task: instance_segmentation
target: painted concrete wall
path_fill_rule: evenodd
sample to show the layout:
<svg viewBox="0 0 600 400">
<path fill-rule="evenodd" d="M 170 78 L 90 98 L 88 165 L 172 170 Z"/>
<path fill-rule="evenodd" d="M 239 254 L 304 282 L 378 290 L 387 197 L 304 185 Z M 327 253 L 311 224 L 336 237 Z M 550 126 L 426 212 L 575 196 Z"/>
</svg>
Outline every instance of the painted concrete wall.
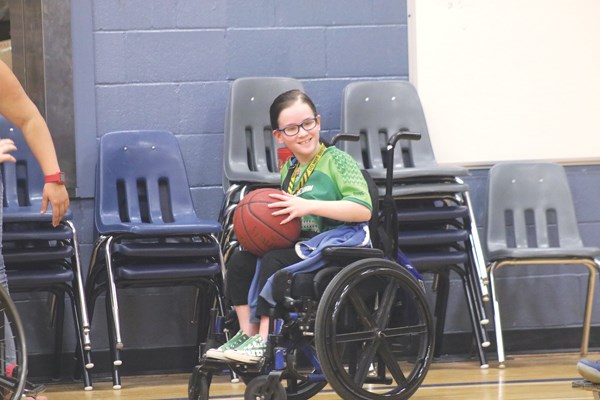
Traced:
<svg viewBox="0 0 600 400">
<path fill-rule="evenodd" d="M 341 91 L 352 80 L 379 79 L 408 79 L 408 51 L 406 2 L 401 0 L 313 0 L 300 2 L 272 0 L 245 1 L 241 0 L 85 0 L 73 5 L 76 112 L 78 152 L 78 197 L 72 204 L 80 235 L 82 259 L 87 266 L 93 243 L 93 189 L 96 139 L 109 131 L 129 129 L 167 129 L 176 134 L 183 150 L 194 201 L 199 217 L 216 219 L 223 195 L 221 184 L 224 116 L 229 86 L 234 79 L 246 76 L 292 76 L 300 79 L 320 110 L 323 127 L 328 135 L 339 130 Z M 509 329 L 576 327 L 581 324 L 585 283 L 582 272 L 571 273 L 557 267 L 551 271 L 511 271 L 499 281 L 501 297 L 515 302 L 520 307 L 505 307 L 505 326 Z M 195 325 L 189 322 L 193 307 L 193 292 L 185 289 L 151 289 L 125 292 L 120 296 L 125 349 L 155 349 L 193 345 Z M 569 168 L 584 240 L 588 245 L 600 245 L 600 215 L 595 206 L 600 166 L 574 166 Z M 460 281 L 453 280 L 446 328 L 448 332 L 470 332 Z M 475 170 L 468 180 L 477 218 L 481 223 L 484 213 L 487 170 Z M 103 301 L 98 301 L 92 329 L 94 349 L 101 352 L 107 349 Z M 40 329 L 32 334 L 30 348 L 33 353 L 51 352 L 51 339 Z M 36 301 L 20 305 L 35 313 Z M 593 321 L 600 321 L 600 308 L 596 307 Z M 68 338 L 65 349 L 72 348 L 74 341 Z M 555 299 L 556 292 L 565 294 Z"/>
<path fill-rule="evenodd" d="M 326 135 L 340 129 L 340 100 L 343 87 L 352 80 L 373 79 L 408 79 L 406 1 L 390 0 L 281 1 L 275 0 L 246 1 L 242 0 L 86 0 L 72 4 L 77 137 L 78 198 L 72 203 L 80 235 L 82 258 L 87 266 L 93 243 L 93 188 L 97 138 L 110 131 L 134 129 L 166 129 L 176 134 L 183 151 L 195 206 L 200 217 L 216 219 L 222 199 L 222 165 L 224 118 L 229 86 L 236 78 L 248 76 L 292 76 L 301 80 L 307 92 L 317 103 Z M 123 293 L 120 304 L 126 349 L 178 347 L 193 345 L 195 325 L 189 323 L 193 305 L 193 291 L 185 289 L 150 289 Z M 107 346 L 103 300 L 96 305 L 92 330 L 95 351 L 105 351 Z M 31 346 L 32 353 L 50 351 L 50 339 L 34 333 Z M 35 308 L 36 302 L 22 306 Z"/>
</svg>

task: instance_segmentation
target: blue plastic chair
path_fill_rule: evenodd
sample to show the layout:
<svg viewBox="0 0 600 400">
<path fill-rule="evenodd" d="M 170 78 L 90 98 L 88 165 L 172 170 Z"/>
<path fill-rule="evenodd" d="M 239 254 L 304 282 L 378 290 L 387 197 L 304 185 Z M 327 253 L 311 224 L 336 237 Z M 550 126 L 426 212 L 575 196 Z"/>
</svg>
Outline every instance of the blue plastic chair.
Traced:
<svg viewBox="0 0 600 400">
<path fill-rule="evenodd" d="M 107 292 L 107 317 L 113 365 L 113 386 L 118 389 L 121 385 L 118 368 L 121 364 L 120 351 L 123 347 L 118 310 L 117 289 L 127 287 L 193 286 L 202 290 L 210 301 L 219 300 L 224 269 L 220 246 L 216 237 L 222 229 L 218 221 L 198 219 L 193 205 L 185 167 L 177 140 L 169 131 L 121 131 L 104 134 L 100 140 L 96 185 L 95 227 L 98 237 L 92 255 L 86 289 L 90 300 L 90 319 L 95 301 L 101 293 Z M 201 338 L 201 325 L 198 331 L 198 343 Z"/>
<path fill-rule="evenodd" d="M 3 183 L 3 255 L 7 270 L 8 281 L 11 292 L 28 292 L 39 291 L 54 294 L 52 318 L 55 322 L 54 371 L 55 378 L 60 378 L 63 336 L 64 304 L 65 295 L 70 296 L 77 341 L 77 359 L 82 362 L 80 370 L 76 368 L 76 374 L 82 372 L 85 390 L 92 389 L 91 382 L 87 369 L 92 368 L 90 349 L 89 324 L 79 257 L 77 235 L 70 210 L 66 213 L 61 224 L 55 228 L 51 225 L 52 217 L 51 208 L 44 214 L 40 214 L 44 181 L 43 172 L 28 146 L 21 131 L 0 115 L 0 137 L 13 139 L 17 148 L 12 154 L 17 159 L 16 163 L 0 163 Z"/>
</svg>

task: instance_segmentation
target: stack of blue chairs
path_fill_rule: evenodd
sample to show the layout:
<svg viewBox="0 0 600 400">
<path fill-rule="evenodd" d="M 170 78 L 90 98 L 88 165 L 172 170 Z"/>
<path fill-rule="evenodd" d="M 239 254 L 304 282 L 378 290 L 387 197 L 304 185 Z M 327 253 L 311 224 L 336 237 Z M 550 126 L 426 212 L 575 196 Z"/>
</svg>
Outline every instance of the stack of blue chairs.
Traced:
<svg viewBox="0 0 600 400">
<path fill-rule="evenodd" d="M 51 320 L 55 328 L 54 339 L 54 357 L 53 378 L 60 379 L 63 371 L 61 364 L 63 345 L 63 333 L 65 298 L 67 296 L 71 305 L 77 346 L 75 371 L 77 378 L 82 373 L 84 384 L 84 389 L 88 390 L 92 388 L 88 370 L 92 369 L 90 331 L 83 285 L 76 228 L 72 220 L 72 213 L 69 209 L 58 227 L 52 227 L 52 216 L 50 206 L 47 213 L 41 215 L 42 193 L 44 182 L 44 175 L 24 139 L 22 132 L 3 117 L 0 117 L 0 137 L 13 139 L 18 150 L 12 153 L 16 159 L 16 163 L 1 163 L 3 186 L 3 255 L 7 270 L 9 289 L 12 293 L 23 292 L 45 292 L 52 295 Z"/>
<path fill-rule="evenodd" d="M 194 320 L 198 325 L 196 349 L 204 339 L 208 331 L 209 317 L 208 309 L 220 306 L 224 267 L 221 249 L 217 237 L 222 229 L 218 221 L 200 219 L 195 212 L 183 159 L 177 140 L 170 131 L 121 131 L 104 134 L 100 139 L 96 186 L 95 221 L 96 242 L 93 250 L 86 282 L 86 294 L 90 300 L 89 314 L 91 320 L 95 302 L 101 294 L 106 294 L 106 312 L 110 351 L 111 350 L 113 387 L 117 389 L 121 387 L 120 367 L 122 363 L 121 351 L 124 347 L 119 311 L 119 300 L 118 292 L 122 289 L 185 286 L 196 288 Z"/>
</svg>

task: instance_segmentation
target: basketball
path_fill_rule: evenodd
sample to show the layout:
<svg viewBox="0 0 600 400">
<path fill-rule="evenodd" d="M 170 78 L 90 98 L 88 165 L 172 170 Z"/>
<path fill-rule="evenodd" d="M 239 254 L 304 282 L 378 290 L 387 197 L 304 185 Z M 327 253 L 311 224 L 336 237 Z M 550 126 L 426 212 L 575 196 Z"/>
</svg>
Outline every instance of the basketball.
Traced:
<svg viewBox="0 0 600 400">
<path fill-rule="evenodd" d="M 301 224 L 299 217 L 283 225 L 280 224 L 288 215 L 273 216 L 272 214 L 276 209 L 268 208 L 267 204 L 279 201 L 270 197 L 270 193 L 281 193 L 281 190 L 270 188 L 264 188 L 252 191 L 240 200 L 234 212 L 233 225 L 234 232 L 240 245 L 246 250 L 257 256 L 262 256 L 270 250 L 292 247 L 300 236 Z"/>
</svg>

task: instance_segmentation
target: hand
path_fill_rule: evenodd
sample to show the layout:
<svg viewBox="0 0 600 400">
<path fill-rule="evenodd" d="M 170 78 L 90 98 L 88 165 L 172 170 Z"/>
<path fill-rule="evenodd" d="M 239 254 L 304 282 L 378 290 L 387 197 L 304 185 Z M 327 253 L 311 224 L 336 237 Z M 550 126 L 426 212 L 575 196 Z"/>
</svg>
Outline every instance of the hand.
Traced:
<svg viewBox="0 0 600 400">
<path fill-rule="evenodd" d="M 269 196 L 280 201 L 277 201 L 266 205 L 270 208 L 280 208 L 271 214 L 275 216 L 289 214 L 285 219 L 281 221 L 281 225 L 291 221 L 295 218 L 300 218 L 306 215 L 310 214 L 308 207 L 310 201 L 281 191 L 281 194 L 270 194 Z"/>
<path fill-rule="evenodd" d="M 42 206 L 41 213 L 46 213 L 49 202 L 52 207 L 52 225 L 55 227 L 59 225 L 69 206 L 69 197 L 65 185 L 54 183 L 45 183 L 43 191 Z"/>
<path fill-rule="evenodd" d="M 17 149 L 14 143 L 11 139 L 0 139 L 0 163 L 7 162 L 7 161 L 12 162 L 16 162 L 16 159 L 9 153 L 13 151 L 14 151 L 18 150 Z"/>
</svg>

